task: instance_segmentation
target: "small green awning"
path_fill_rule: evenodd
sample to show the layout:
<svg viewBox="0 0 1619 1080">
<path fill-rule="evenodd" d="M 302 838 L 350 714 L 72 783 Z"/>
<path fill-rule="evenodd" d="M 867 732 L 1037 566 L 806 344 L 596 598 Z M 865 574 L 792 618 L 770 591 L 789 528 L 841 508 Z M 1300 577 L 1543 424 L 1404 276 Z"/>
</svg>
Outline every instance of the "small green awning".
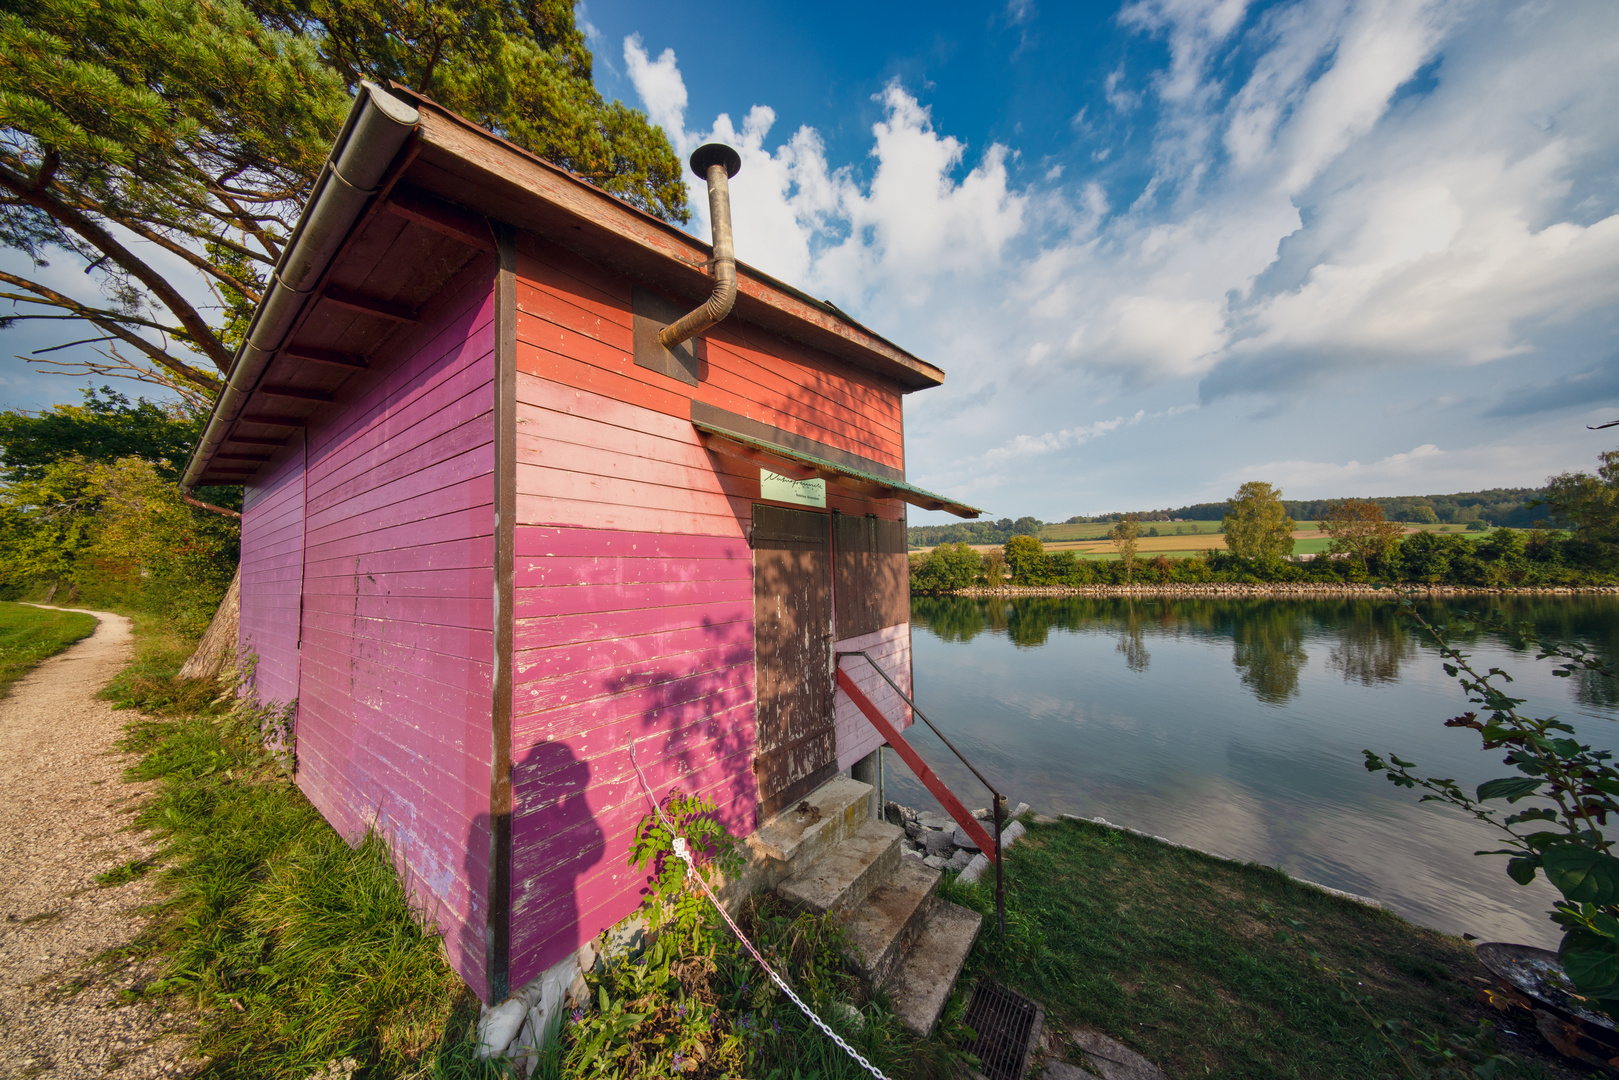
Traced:
<svg viewBox="0 0 1619 1080">
<path fill-rule="evenodd" d="M 694 420 L 693 424 L 703 435 L 705 445 L 715 452 L 750 462 L 783 475 L 799 479 L 818 477 L 873 498 L 894 498 L 925 509 L 945 511 L 964 518 L 978 518 L 984 510 L 954 501 L 905 483 L 731 430 Z"/>
</svg>

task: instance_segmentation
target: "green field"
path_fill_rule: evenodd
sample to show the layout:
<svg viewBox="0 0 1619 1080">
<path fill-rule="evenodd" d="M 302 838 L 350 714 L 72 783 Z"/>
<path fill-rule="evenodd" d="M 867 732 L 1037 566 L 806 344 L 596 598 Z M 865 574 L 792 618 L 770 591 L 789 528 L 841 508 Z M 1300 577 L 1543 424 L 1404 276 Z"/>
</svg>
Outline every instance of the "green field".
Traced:
<svg viewBox="0 0 1619 1080">
<path fill-rule="evenodd" d="M 98 621 L 86 613 L 47 610 L 9 602 L 0 602 L 0 696 L 4 695 L 12 684 L 40 662 L 93 633 Z"/>
</svg>

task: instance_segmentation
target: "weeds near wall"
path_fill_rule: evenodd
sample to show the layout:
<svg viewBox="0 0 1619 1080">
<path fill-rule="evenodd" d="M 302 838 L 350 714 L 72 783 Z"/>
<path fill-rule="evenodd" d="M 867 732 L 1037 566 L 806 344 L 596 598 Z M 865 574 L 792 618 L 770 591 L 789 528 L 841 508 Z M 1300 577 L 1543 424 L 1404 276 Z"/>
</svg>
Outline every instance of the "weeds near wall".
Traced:
<svg viewBox="0 0 1619 1080">
<path fill-rule="evenodd" d="M 494 1078 L 506 1075 L 499 1066 L 477 1060 L 473 1030 L 479 1005 L 445 961 L 439 936 L 413 908 L 384 839 L 372 834 L 351 848 L 287 780 L 290 711 L 283 705 L 261 705 L 250 692 L 252 663 L 240 665 L 223 684 L 187 685 L 172 678 L 187 653 L 178 640 L 158 633 L 140 640 L 137 661 L 108 689 L 113 700 L 150 710 L 127 725 L 124 749 L 140 755 L 128 778 L 155 784 L 135 823 L 162 839 L 157 878 L 164 895 L 150 930 L 127 951 L 162 958 L 161 976 L 133 993 L 198 1013 L 195 1053 L 208 1059 L 208 1076 L 247 1078 L 370 1077 Z"/>
<path fill-rule="evenodd" d="M 645 950 L 610 958 L 587 976 L 591 1001 L 568 1016 L 563 1032 L 565 1050 L 544 1074 L 573 1077 L 660 1076 L 793 1078 L 857 1078 L 867 1074 L 810 1024 L 734 939 L 672 852 L 674 834 L 686 836 L 708 881 L 741 866 L 737 842 L 719 821 L 712 801 L 675 792 L 662 805 L 673 830 L 651 814 L 640 822 L 629 863 L 653 875 L 643 913 L 649 925 Z M 905 1034 L 883 1002 L 870 1000 L 862 983 L 844 966 L 842 929 L 834 918 L 795 912 L 766 894 L 743 901 L 736 921 L 769 962 L 836 1032 L 891 1077 L 945 1075 L 949 1053 Z"/>
</svg>

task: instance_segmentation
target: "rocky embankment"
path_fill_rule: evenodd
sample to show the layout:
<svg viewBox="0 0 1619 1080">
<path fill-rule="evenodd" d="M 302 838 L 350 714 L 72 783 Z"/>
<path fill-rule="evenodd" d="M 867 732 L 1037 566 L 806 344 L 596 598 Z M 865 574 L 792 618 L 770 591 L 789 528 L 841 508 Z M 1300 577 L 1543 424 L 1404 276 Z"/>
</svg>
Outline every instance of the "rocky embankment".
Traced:
<svg viewBox="0 0 1619 1080">
<path fill-rule="evenodd" d="M 973 882 L 990 862 L 979 850 L 977 842 L 948 815 L 932 811 L 921 811 L 889 801 L 885 805 L 885 816 L 888 821 L 903 827 L 906 835 L 902 844 L 901 857 L 917 858 L 930 868 L 960 872 L 964 881 Z M 1003 822 L 1001 839 L 1003 848 L 1008 847 L 1025 833 L 1024 825 L 1014 819 L 1030 810 L 1028 803 L 1019 803 L 1007 815 Z M 985 830 L 993 837 L 994 826 L 990 809 L 981 808 L 972 815 L 985 826 Z"/>
<path fill-rule="evenodd" d="M 1120 597 L 1226 598 L 1230 597 L 1299 598 L 1359 597 L 1394 600 L 1406 595 L 1425 597 L 1524 595 L 1619 595 L 1619 585 L 1573 586 L 1534 586 L 1495 588 L 1443 585 L 1381 585 L 1350 583 L 1213 583 L 1171 584 L 1060 586 L 974 586 L 942 594 L 982 598 L 1069 597 L 1079 596 Z"/>
</svg>

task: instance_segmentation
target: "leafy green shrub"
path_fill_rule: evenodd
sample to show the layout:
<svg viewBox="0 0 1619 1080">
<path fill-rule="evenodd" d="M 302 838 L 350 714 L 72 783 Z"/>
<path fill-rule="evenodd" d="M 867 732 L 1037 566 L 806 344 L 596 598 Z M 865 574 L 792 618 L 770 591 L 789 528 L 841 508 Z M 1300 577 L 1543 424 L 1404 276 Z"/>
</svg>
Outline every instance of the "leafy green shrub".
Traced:
<svg viewBox="0 0 1619 1080">
<path fill-rule="evenodd" d="M 1521 647 L 1538 646 L 1538 659 L 1559 661 L 1553 673 L 1561 677 L 1597 675 L 1607 681 L 1619 678 L 1604 662 L 1582 648 L 1539 642 L 1531 623 L 1515 626 L 1465 615 L 1452 627 L 1428 623 L 1407 599 L 1404 610 L 1437 642 L 1447 674 L 1458 680 L 1469 701 L 1480 708 L 1445 721 L 1446 726 L 1478 731 L 1484 750 L 1506 750 L 1505 760 L 1519 774 L 1486 781 L 1470 795 L 1453 780 L 1414 775 L 1415 763 L 1364 751 L 1368 771 L 1385 772 L 1397 786 L 1425 789 L 1421 800 L 1444 802 L 1497 829 L 1507 847 L 1481 853 L 1507 855 L 1506 873 L 1516 882 L 1526 886 L 1539 872 L 1562 894 L 1550 916 L 1565 932 L 1558 952 L 1567 975 L 1594 1007 L 1619 1019 L 1619 858 L 1613 854 L 1614 841 L 1603 834 L 1609 814 L 1619 813 L 1619 770 L 1611 753 L 1578 741 L 1574 727 L 1554 718 L 1527 717 L 1518 711 L 1526 700 L 1509 696 L 1504 687 L 1512 678 L 1496 667 L 1482 673 L 1447 639 L 1449 631 L 1471 632 L 1476 624 L 1511 635 Z"/>
<path fill-rule="evenodd" d="M 911 570 L 911 589 L 920 592 L 933 592 L 948 591 L 968 587 L 975 582 L 982 569 L 982 561 L 978 552 L 966 543 L 948 543 L 940 545 L 913 563 Z"/>
<path fill-rule="evenodd" d="M 1046 573 L 1046 561 L 1043 546 L 1039 540 L 1032 536 L 1013 536 L 1004 545 L 1005 559 L 1013 584 L 1021 586 L 1043 585 L 1048 583 Z"/>
</svg>

